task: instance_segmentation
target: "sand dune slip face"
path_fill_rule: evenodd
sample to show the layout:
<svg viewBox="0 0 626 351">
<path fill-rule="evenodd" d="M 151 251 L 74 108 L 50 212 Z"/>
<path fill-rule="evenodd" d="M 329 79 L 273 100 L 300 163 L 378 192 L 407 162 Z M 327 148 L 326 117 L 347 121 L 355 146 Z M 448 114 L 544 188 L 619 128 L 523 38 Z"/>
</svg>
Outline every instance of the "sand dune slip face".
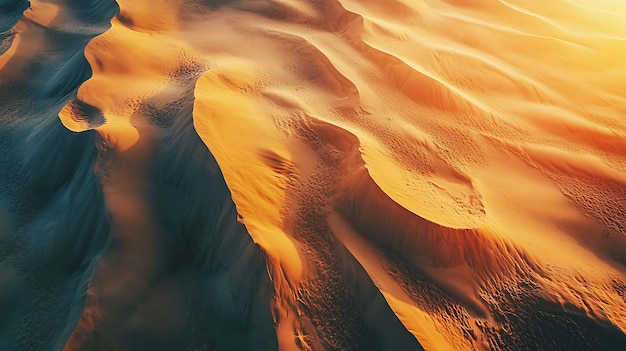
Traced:
<svg viewBox="0 0 626 351">
<path fill-rule="evenodd" d="M 135 350 L 429 350 L 624 350 L 626 343 L 626 4 L 616 0 L 474 0 L 242 0 L 238 1 L 196 0 L 0 0 L 0 350 L 118 351 Z"/>
</svg>

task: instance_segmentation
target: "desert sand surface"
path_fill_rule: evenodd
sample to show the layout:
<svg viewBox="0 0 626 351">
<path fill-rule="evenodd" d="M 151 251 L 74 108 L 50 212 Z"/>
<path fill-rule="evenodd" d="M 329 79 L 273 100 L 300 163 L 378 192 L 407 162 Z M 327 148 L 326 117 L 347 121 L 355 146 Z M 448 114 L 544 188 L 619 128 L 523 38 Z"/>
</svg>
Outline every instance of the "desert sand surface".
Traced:
<svg viewBox="0 0 626 351">
<path fill-rule="evenodd" d="M 626 350 L 626 2 L 619 0 L 41 0 L 0 0 L 0 350 L 116 351 L 301 350 L 428 350 Z"/>
</svg>

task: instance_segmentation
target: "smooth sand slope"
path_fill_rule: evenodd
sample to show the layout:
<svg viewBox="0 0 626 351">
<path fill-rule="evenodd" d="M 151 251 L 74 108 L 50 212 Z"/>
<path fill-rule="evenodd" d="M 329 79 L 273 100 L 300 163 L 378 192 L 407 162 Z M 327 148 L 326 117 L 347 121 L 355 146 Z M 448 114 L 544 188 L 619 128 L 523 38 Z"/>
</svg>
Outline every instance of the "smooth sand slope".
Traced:
<svg viewBox="0 0 626 351">
<path fill-rule="evenodd" d="M 0 155 L 0 283 L 10 288 L 0 293 L 0 350 L 623 350 L 626 340 L 626 70 L 626 6 L 619 1 L 441 0 L 252 0 L 248 1 L 152 0 L 32 0 L 28 10 L 19 0 L 0 6 L 10 20 L 0 36 Z"/>
</svg>

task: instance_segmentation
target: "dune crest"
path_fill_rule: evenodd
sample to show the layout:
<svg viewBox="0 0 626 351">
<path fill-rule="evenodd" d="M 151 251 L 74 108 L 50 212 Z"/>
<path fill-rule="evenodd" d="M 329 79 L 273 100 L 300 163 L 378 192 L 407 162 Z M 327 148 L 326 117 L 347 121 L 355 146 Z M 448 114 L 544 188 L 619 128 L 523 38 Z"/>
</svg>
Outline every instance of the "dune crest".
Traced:
<svg viewBox="0 0 626 351">
<path fill-rule="evenodd" d="M 380 0 L 224 1 L 72 0 L 0 1 L 0 12 L 6 20 L 0 29 L 0 243 L 10 242 L 0 248 L 0 283 L 11 287 L 0 298 L 0 349 L 109 350 L 465 350 L 582 349 L 620 350 L 626 342 L 626 203 L 626 26 L 626 7 L 617 1 L 561 0 L 548 3 L 522 0 Z M 32 323 L 32 315 L 46 309 L 46 317 Z"/>
</svg>

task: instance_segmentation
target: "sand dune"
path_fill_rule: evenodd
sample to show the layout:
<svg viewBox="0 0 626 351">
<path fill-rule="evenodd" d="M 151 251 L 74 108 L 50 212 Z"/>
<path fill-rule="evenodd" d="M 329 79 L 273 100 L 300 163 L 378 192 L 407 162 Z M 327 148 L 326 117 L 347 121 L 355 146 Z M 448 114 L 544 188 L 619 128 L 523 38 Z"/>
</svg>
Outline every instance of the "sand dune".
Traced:
<svg viewBox="0 0 626 351">
<path fill-rule="evenodd" d="M 0 255 L 0 350 L 621 350 L 626 343 L 626 89 L 626 6 L 619 1 L 563 0 L 547 2 L 523 0 L 366 0 L 256 0 L 240 1 L 56 0 L 0 1 Z"/>
</svg>

